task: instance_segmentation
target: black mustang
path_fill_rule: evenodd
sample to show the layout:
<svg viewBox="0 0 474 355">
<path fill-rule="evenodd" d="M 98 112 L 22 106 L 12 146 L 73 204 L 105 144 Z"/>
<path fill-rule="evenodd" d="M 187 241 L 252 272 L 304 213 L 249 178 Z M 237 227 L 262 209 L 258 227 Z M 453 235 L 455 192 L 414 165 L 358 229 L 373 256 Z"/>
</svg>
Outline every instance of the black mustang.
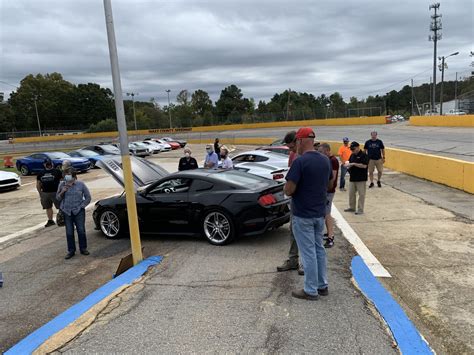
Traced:
<svg viewBox="0 0 474 355">
<path fill-rule="evenodd" d="M 134 183 L 137 188 L 136 198 L 140 232 L 146 234 L 187 235 L 202 235 L 212 244 L 225 245 L 238 235 L 256 235 L 289 222 L 290 215 L 288 207 L 289 199 L 283 194 L 283 183 L 242 172 L 230 170 L 219 170 L 197 169 L 170 174 L 159 166 L 140 158 L 132 157 L 132 167 Z M 93 215 L 95 225 L 107 238 L 115 238 L 128 232 L 128 222 L 125 197 L 123 192 L 121 195 L 97 201 Z M 123 177 L 120 156 L 99 160 L 98 165 L 113 176 L 123 186 Z"/>
</svg>

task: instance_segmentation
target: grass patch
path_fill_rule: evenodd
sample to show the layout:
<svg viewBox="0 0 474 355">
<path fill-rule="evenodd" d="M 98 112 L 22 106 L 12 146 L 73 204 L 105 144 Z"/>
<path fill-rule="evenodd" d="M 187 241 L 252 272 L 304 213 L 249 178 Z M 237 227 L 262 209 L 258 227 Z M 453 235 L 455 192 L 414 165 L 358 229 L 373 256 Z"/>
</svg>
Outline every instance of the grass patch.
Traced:
<svg viewBox="0 0 474 355">
<path fill-rule="evenodd" d="M 0 171 L 4 171 L 11 172 L 19 173 L 16 168 L 17 167 L 10 168 L 6 168 L 4 165 L 4 160 L 2 159 L 0 159 Z M 13 162 L 14 166 L 16 164 L 16 160 L 14 159 L 13 158 Z"/>
</svg>

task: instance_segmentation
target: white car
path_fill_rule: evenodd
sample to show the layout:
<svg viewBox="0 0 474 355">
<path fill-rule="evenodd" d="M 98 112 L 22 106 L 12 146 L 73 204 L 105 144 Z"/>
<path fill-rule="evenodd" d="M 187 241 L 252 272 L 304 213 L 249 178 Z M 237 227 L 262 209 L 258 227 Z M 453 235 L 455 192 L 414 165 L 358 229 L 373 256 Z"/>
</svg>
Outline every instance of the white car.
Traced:
<svg viewBox="0 0 474 355">
<path fill-rule="evenodd" d="M 161 145 L 162 149 L 161 151 L 171 151 L 172 149 L 171 145 L 169 144 L 165 141 L 161 139 L 151 138 L 149 139 L 145 139 L 148 141 L 153 141 Z"/>
<path fill-rule="evenodd" d="M 235 165 L 234 168 L 236 170 L 243 171 L 251 174 L 260 176 L 269 179 L 277 181 L 284 181 L 289 168 L 281 168 L 273 166 L 263 163 L 250 163 L 245 162 Z"/>
<path fill-rule="evenodd" d="M 21 179 L 19 175 L 13 172 L 1 171 L 0 172 L 0 190 L 15 189 L 20 187 L 21 185 Z"/>
<path fill-rule="evenodd" d="M 144 144 L 140 142 L 130 142 L 128 146 L 130 153 L 131 153 L 136 156 L 143 157 L 150 155 L 150 150 L 147 145 Z"/>
<path fill-rule="evenodd" d="M 268 151 L 264 150 L 256 150 L 252 151 L 248 151 L 240 153 L 235 156 L 231 158 L 233 162 L 234 166 L 238 165 L 242 163 L 261 163 L 275 167 L 279 169 L 283 169 L 288 168 L 288 156 L 281 154 Z"/>
<path fill-rule="evenodd" d="M 450 110 L 446 113 L 443 115 L 466 115 L 466 112 L 462 111 L 463 110 L 452 109 Z"/>
<path fill-rule="evenodd" d="M 144 141 L 140 142 L 144 144 L 151 150 L 152 154 L 156 154 L 162 151 L 162 147 L 163 148 L 161 144 L 156 142 L 152 140 L 146 140 Z"/>
</svg>

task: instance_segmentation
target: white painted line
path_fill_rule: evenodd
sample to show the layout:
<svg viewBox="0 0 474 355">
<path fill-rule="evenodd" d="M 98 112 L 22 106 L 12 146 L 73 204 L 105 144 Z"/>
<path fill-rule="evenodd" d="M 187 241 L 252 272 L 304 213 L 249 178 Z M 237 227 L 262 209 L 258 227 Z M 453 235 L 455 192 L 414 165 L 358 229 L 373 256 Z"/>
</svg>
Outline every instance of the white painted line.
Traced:
<svg viewBox="0 0 474 355">
<path fill-rule="evenodd" d="M 23 184 L 20 186 L 24 187 L 22 186 L 26 186 L 36 183 L 34 182 L 30 182 L 30 183 Z"/>
<path fill-rule="evenodd" d="M 46 228 L 44 226 L 44 222 L 41 223 L 24 229 L 2 237 L 0 237 L 0 245 L 8 241 L 16 238 L 29 233 L 33 232 L 42 228 Z M 97 201 L 93 201 L 86 207 L 86 211 L 87 210 L 91 209 L 95 205 Z M 107 197 L 103 198 L 104 199 L 117 195 L 118 194 L 114 194 Z"/>
<path fill-rule="evenodd" d="M 367 247 L 339 211 L 333 203 L 331 214 L 335 220 L 337 225 L 346 239 L 351 243 L 357 252 L 361 257 L 364 261 L 375 277 L 391 277 L 390 273 L 389 273 Z"/>
</svg>

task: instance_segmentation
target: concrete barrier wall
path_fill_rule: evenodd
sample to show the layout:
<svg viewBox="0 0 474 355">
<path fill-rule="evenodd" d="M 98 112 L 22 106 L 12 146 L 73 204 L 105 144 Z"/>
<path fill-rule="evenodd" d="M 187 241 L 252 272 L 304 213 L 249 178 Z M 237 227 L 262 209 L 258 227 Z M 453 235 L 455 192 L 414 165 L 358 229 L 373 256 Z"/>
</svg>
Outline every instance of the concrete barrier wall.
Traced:
<svg viewBox="0 0 474 355">
<path fill-rule="evenodd" d="M 160 133 L 178 133 L 224 131 L 232 130 L 264 128 L 281 127 L 314 126 L 366 125 L 386 124 L 385 116 L 375 116 L 373 117 L 338 118 L 291 121 L 270 122 L 260 123 L 244 124 L 205 126 L 188 128 L 166 129 L 154 129 L 146 130 L 128 131 L 128 135 L 150 135 Z M 86 139 L 97 138 L 107 138 L 112 139 L 118 137 L 118 132 L 108 132 L 88 133 L 69 135 L 53 136 L 31 137 L 15 138 L 11 143 L 28 143 Z"/>
<path fill-rule="evenodd" d="M 409 121 L 410 125 L 419 126 L 435 126 L 458 127 L 474 127 L 474 115 L 461 115 L 457 116 L 453 115 L 451 116 L 411 116 Z"/>
</svg>

